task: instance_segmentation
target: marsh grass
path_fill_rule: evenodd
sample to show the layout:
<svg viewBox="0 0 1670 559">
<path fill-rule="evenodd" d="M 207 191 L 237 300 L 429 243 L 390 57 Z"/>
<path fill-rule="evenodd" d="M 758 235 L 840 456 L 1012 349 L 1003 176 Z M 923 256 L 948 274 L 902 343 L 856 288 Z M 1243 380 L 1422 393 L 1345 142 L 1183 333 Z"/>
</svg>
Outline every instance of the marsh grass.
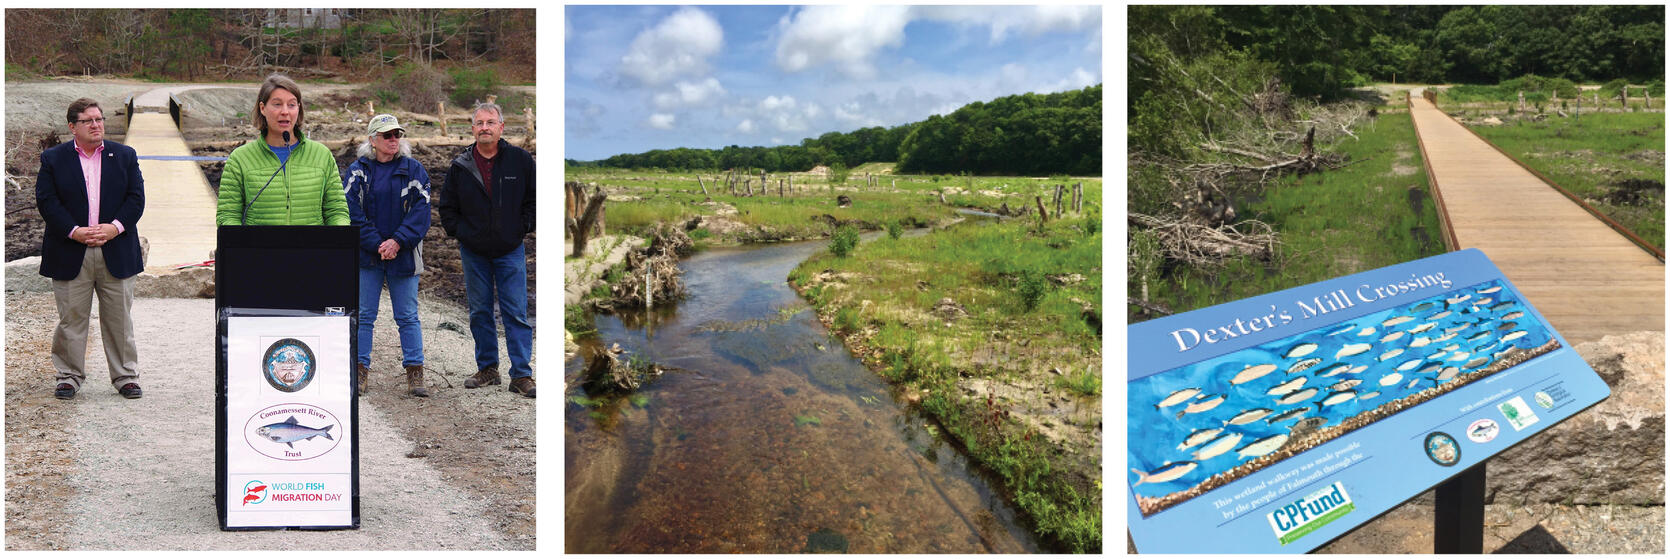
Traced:
<svg viewBox="0 0 1670 559">
<path fill-rule="evenodd" d="M 1665 136 L 1663 112 L 1584 114 L 1577 118 L 1553 118 L 1540 122 L 1518 122 L 1501 126 L 1473 126 L 1473 130 L 1511 155 L 1586 201 L 1598 210 L 1662 250 L 1665 245 L 1664 164 Z M 1637 204 L 1618 203 L 1615 184 L 1628 179 L 1651 180 L 1660 184 L 1659 189 L 1642 193 Z"/>
<path fill-rule="evenodd" d="M 1100 337 L 1084 319 L 1087 309 L 1100 314 L 1101 270 L 1101 232 L 1098 215 L 1052 221 L 1039 233 L 1035 219 L 960 225 L 924 236 L 863 242 L 844 259 L 823 252 L 792 270 L 789 279 L 883 376 L 913 391 L 926 391 L 921 407 L 977 459 L 1004 479 L 1019 506 L 1036 521 L 1039 532 L 1077 552 L 1101 549 L 1100 492 L 1073 484 L 1052 458 L 1057 451 L 1017 423 L 991 430 L 992 420 L 983 417 L 989 403 L 966 396 L 957 382 L 966 377 L 997 379 L 1036 374 L 1042 386 L 1056 385 L 1080 395 L 1100 395 Z M 1004 362 L 996 365 L 974 359 L 974 351 L 1000 340 L 1026 339 L 1025 350 L 1004 356 Z M 954 318 L 935 314 L 935 304 L 947 297 L 967 312 Z M 1052 366 L 1079 372 L 1056 380 L 1047 372 Z M 819 283 L 824 271 L 852 280 Z M 1086 197 L 1097 194 L 1087 183 Z"/>
<path fill-rule="evenodd" d="M 1409 114 L 1390 114 L 1355 130 L 1358 139 L 1344 138 L 1336 147 L 1351 158 L 1345 167 L 1302 177 L 1288 177 L 1272 182 L 1260 193 L 1236 201 L 1245 218 L 1267 222 L 1280 236 L 1281 244 L 1273 261 L 1263 262 L 1248 258 L 1228 261 L 1221 269 L 1200 269 L 1135 257 L 1133 263 L 1147 262 L 1149 299 L 1182 312 L 1434 255 L 1444 251 L 1439 223 Z M 1132 246 L 1158 248 L 1140 233 L 1132 237 Z M 1131 278 L 1131 295 L 1139 296 L 1141 277 Z M 1141 316 L 1129 313 L 1130 320 L 1142 320 Z"/>
</svg>

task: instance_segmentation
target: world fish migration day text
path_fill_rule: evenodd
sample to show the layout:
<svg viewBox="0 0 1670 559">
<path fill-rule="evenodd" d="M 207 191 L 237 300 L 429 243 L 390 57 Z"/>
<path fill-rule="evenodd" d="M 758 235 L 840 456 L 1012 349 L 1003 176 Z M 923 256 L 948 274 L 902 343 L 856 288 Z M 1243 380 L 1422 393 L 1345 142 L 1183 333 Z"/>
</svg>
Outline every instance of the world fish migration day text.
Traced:
<svg viewBox="0 0 1670 559">
<path fill-rule="evenodd" d="M 1295 302 L 1300 311 L 1298 317 L 1287 310 L 1271 305 L 1269 314 L 1248 319 L 1236 318 L 1230 323 L 1198 330 L 1194 328 L 1183 328 L 1170 332 L 1182 353 L 1205 344 L 1213 344 L 1249 334 L 1288 325 L 1299 319 L 1309 319 L 1354 307 L 1359 303 L 1369 303 L 1379 300 L 1411 294 L 1436 286 L 1448 291 L 1452 285 L 1443 272 L 1424 275 L 1410 274 L 1409 279 L 1382 285 L 1362 284 L 1353 291 L 1338 289 L 1314 297 L 1308 301 L 1300 300 Z"/>
</svg>

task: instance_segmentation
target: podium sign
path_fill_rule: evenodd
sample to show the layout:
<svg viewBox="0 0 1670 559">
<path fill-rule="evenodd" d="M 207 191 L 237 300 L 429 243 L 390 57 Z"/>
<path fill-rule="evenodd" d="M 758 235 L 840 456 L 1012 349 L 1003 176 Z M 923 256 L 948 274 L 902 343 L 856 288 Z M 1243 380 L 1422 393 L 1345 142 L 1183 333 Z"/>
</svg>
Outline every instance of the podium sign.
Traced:
<svg viewBox="0 0 1670 559">
<path fill-rule="evenodd" d="M 1129 531 L 1140 552 L 1303 552 L 1311 550 L 1608 397 L 1610 389 L 1479 250 L 1468 249 L 1129 326 L 1127 483 Z"/>
<path fill-rule="evenodd" d="M 353 360 L 357 294 L 357 277 L 354 229 L 346 227 L 221 227 L 217 255 L 217 509 L 222 529 L 326 529 L 359 527 L 357 409 Z"/>
</svg>

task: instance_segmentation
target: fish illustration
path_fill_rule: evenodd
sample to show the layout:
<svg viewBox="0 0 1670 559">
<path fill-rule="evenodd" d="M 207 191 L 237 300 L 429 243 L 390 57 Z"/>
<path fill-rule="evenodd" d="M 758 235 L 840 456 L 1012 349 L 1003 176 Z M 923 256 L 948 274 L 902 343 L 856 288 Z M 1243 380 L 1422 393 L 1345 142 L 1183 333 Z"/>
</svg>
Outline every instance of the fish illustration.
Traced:
<svg viewBox="0 0 1670 559">
<path fill-rule="evenodd" d="M 1194 462 L 1186 462 L 1174 463 L 1168 462 L 1155 471 L 1146 473 L 1134 468 L 1130 469 L 1138 475 L 1138 480 L 1133 486 L 1149 483 L 1151 484 L 1168 482 L 1180 478 L 1196 468 L 1198 464 Z"/>
<path fill-rule="evenodd" d="M 1438 355 L 1444 353 L 1457 350 L 1461 347 L 1459 344 L 1451 344 L 1442 348 L 1438 353 L 1433 355 Z"/>
<path fill-rule="evenodd" d="M 1409 332 L 1415 334 L 1423 333 L 1434 328 L 1437 324 L 1437 322 L 1427 322 L 1410 329 Z"/>
<path fill-rule="evenodd" d="M 1401 371 L 1407 371 L 1420 365 L 1424 360 L 1420 358 L 1410 360 L 1406 361 L 1396 367 L 1396 370 Z"/>
<path fill-rule="evenodd" d="M 1495 347 L 1500 342 L 1496 341 L 1492 341 L 1489 343 L 1478 346 L 1474 349 L 1473 353 L 1483 353 L 1490 349 Z"/>
<path fill-rule="evenodd" d="M 259 500 L 261 498 L 260 496 L 251 494 L 252 495 L 246 495 L 243 500 L 243 504 L 247 505 L 248 504 L 253 501 Z"/>
<path fill-rule="evenodd" d="M 1405 389 L 1411 389 L 1416 386 L 1421 379 L 1417 377 L 1418 378 L 1412 378 L 1408 384 L 1406 385 Z"/>
<path fill-rule="evenodd" d="M 1520 349 L 1516 346 L 1510 346 L 1491 355 L 1493 359 L 1500 359 L 1504 356 L 1515 352 Z"/>
<path fill-rule="evenodd" d="M 1479 341 L 1489 336 L 1491 332 L 1485 331 L 1487 332 L 1481 332 L 1468 337 L 1466 341 L 1470 343 Z"/>
<path fill-rule="evenodd" d="M 1237 450 L 1237 453 L 1243 458 L 1249 458 L 1262 456 L 1271 453 L 1278 449 L 1288 441 L 1290 435 L 1284 434 L 1279 434 L 1259 439 Z"/>
<path fill-rule="evenodd" d="M 1465 351 L 1456 351 L 1451 357 L 1446 360 L 1451 361 L 1463 361 L 1467 359 L 1471 354 Z"/>
<path fill-rule="evenodd" d="M 1444 329 L 1445 334 L 1456 334 L 1473 326 L 1469 323 L 1464 323 L 1454 327 Z"/>
<path fill-rule="evenodd" d="M 1338 329 L 1327 334 L 1327 336 L 1333 336 L 1342 334 L 1347 333 L 1355 329 L 1355 326 L 1352 324 L 1346 324 Z"/>
<path fill-rule="evenodd" d="M 1196 460 L 1203 461 L 1220 455 L 1230 450 L 1242 440 L 1243 435 L 1239 433 L 1231 433 L 1215 440 L 1207 444 L 1195 453 Z"/>
<path fill-rule="evenodd" d="M 1504 320 L 1513 320 L 1523 317 L 1524 313 L 1520 311 L 1516 311 L 1507 314 L 1501 317 Z"/>
<path fill-rule="evenodd" d="M 1369 367 L 1366 365 L 1359 365 L 1352 368 L 1349 372 L 1351 374 L 1357 374 L 1365 371 Z"/>
<path fill-rule="evenodd" d="M 1453 378 L 1459 374 L 1460 369 L 1456 367 L 1445 367 L 1436 378 L 1440 381 L 1447 381 Z"/>
<path fill-rule="evenodd" d="M 1330 377 L 1349 372 L 1352 368 L 1352 366 L 1348 364 L 1341 364 L 1331 368 L 1324 372 L 1319 374 L 1320 377 Z"/>
<path fill-rule="evenodd" d="M 1376 334 L 1376 329 L 1372 327 L 1366 327 L 1357 333 L 1358 336 L 1370 336 Z"/>
<path fill-rule="evenodd" d="M 1348 380 L 1342 381 L 1331 386 L 1330 389 L 1335 390 L 1344 390 L 1352 388 L 1362 383 L 1362 379 L 1350 379 Z"/>
<path fill-rule="evenodd" d="M 1386 320 L 1381 323 L 1382 327 L 1389 327 L 1393 326 L 1414 320 L 1414 316 L 1404 315 L 1406 316 L 1398 316 Z"/>
<path fill-rule="evenodd" d="M 1308 369 L 1321 363 L 1323 359 L 1317 358 L 1308 358 L 1300 361 L 1288 368 L 1287 373 L 1292 374 L 1297 373 Z"/>
<path fill-rule="evenodd" d="M 1388 351 L 1381 354 L 1377 359 L 1379 361 L 1385 361 L 1392 358 L 1402 354 L 1405 351 L 1402 349 L 1393 349 Z"/>
<path fill-rule="evenodd" d="M 1267 420 L 1267 424 L 1274 425 L 1274 424 L 1302 417 L 1309 411 L 1308 407 L 1302 406 L 1279 414 Z"/>
<path fill-rule="evenodd" d="M 1360 344 L 1347 344 L 1336 352 L 1336 359 L 1360 354 L 1366 352 L 1373 347 L 1371 344 L 1364 343 Z"/>
<path fill-rule="evenodd" d="M 1438 371 L 1443 367 L 1442 363 L 1438 362 L 1432 362 L 1427 366 L 1416 372 L 1419 373 L 1428 373 Z"/>
<path fill-rule="evenodd" d="M 296 417 L 292 416 L 284 422 L 266 425 L 257 429 L 257 434 L 274 442 L 287 444 L 290 448 L 294 448 L 293 441 L 310 439 L 317 436 L 322 436 L 328 440 L 335 440 L 328 432 L 335 425 L 328 425 L 323 428 L 313 428 L 298 424 Z"/>
<path fill-rule="evenodd" d="M 1454 338 L 1458 334 L 1455 332 L 1449 332 L 1439 337 L 1434 339 L 1434 342 L 1442 342 L 1447 341 Z M 1467 327 L 1465 326 L 1455 329 L 1458 331 Z"/>
<path fill-rule="evenodd" d="M 1392 373 L 1382 377 L 1379 381 L 1380 385 L 1385 386 L 1391 386 L 1401 381 L 1403 377 L 1400 373 Z"/>
<path fill-rule="evenodd" d="M 1489 359 L 1485 357 L 1479 357 L 1467 362 L 1461 368 L 1472 369 L 1481 366 L 1489 362 Z"/>
<path fill-rule="evenodd" d="M 1528 334 L 1528 332 L 1523 330 L 1518 330 L 1509 333 L 1501 337 L 1501 341 L 1505 342 L 1514 340 L 1524 336 Z"/>
<path fill-rule="evenodd" d="M 1357 394 L 1354 390 L 1342 390 L 1330 394 L 1319 403 L 1319 407 L 1325 407 L 1335 405 L 1355 399 Z"/>
<path fill-rule="evenodd" d="M 1284 358 L 1290 358 L 1301 357 L 1310 353 L 1317 349 L 1318 345 L 1314 343 L 1301 343 L 1291 348 L 1284 356 Z"/>
<path fill-rule="evenodd" d="M 1173 392 L 1159 403 L 1155 405 L 1156 409 L 1161 409 L 1182 403 L 1200 392 L 1200 388 L 1185 388 Z"/>
<path fill-rule="evenodd" d="M 1389 342 L 1397 339 L 1401 337 L 1405 334 L 1403 331 L 1395 331 L 1380 338 L 1380 343 Z"/>
<path fill-rule="evenodd" d="M 1510 308 L 1516 304 L 1508 301 L 1504 301 L 1493 306 L 1489 308 L 1493 312 L 1499 312 L 1506 309 Z"/>
<path fill-rule="evenodd" d="M 1368 400 L 1379 396 L 1381 393 L 1377 391 L 1362 394 L 1359 396 L 1359 400 Z"/>
<path fill-rule="evenodd" d="M 1410 309 L 1410 311 L 1415 313 L 1424 312 L 1433 308 L 1437 303 L 1429 301 L 1421 303 Z"/>
<path fill-rule="evenodd" d="M 1445 310 L 1428 317 L 1431 320 L 1439 320 L 1447 317 L 1453 314 L 1453 311 Z"/>
<path fill-rule="evenodd" d="M 1471 298 L 1471 294 L 1463 294 L 1458 296 L 1446 299 L 1446 303 L 1452 306 L 1466 301 Z"/>
<path fill-rule="evenodd" d="M 1223 428 L 1211 428 L 1207 429 L 1197 429 L 1190 433 L 1176 449 L 1181 451 L 1200 444 L 1211 439 L 1223 431 Z"/>
<path fill-rule="evenodd" d="M 1308 381 L 1308 377 L 1300 376 L 1271 388 L 1265 392 L 1269 395 L 1281 396 L 1296 391 Z"/>
<path fill-rule="evenodd" d="M 1226 422 L 1227 425 L 1242 425 L 1251 423 L 1268 415 L 1274 411 L 1268 408 L 1256 408 L 1248 410 L 1236 415 Z"/>
<path fill-rule="evenodd" d="M 1432 343 L 1431 337 L 1421 336 L 1411 340 L 1409 347 L 1416 348 L 1423 347 Z"/>
<path fill-rule="evenodd" d="M 1509 321 L 1501 324 L 1497 326 L 1497 329 L 1502 330 L 1510 330 L 1517 326 L 1517 322 Z"/>
<path fill-rule="evenodd" d="M 1473 436 L 1478 437 L 1482 437 L 1487 435 L 1495 430 L 1495 424 L 1485 423 L 1473 429 L 1470 433 Z"/>
<path fill-rule="evenodd" d="M 1477 300 L 1472 303 L 1475 308 L 1484 307 L 1489 307 L 1494 300 L 1494 298 L 1485 297 Z"/>
<path fill-rule="evenodd" d="M 1221 404 L 1226 400 L 1225 396 L 1221 394 L 1211 398 L 1189 404 L 1182 413 L 1188 413 L 1188 414 L 1205 412 L 1214 408 Z"/>
<path fill-rule="evenodd" d="M 1318 392 L 1317 388 L 1308 388 L 1289 394 L 1278 399 L 1278 403 L 1285 405 L 1307 400 Z"/>
<path fill-rule="evenodd" d="M 1278 369 L 1277 365 L 1271 364 L 1260 364 L 1258 365 L 1249 365 L 1231 379 L 1231 384 L 1240 384 L 1260 378 Z"/>
</svg>

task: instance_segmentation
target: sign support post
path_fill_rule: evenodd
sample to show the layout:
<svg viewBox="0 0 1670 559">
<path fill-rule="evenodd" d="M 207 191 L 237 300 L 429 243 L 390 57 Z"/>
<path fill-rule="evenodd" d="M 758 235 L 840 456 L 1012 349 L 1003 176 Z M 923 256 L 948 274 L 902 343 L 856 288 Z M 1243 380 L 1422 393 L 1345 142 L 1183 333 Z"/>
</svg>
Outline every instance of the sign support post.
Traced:
<svg viewBox="0 0 1670 559">
<path fill-rule="evenodd" d="M 1486 465 L 1488 461 L 1483 461 L 1438 486 L 1435 491 L 1434 544 L 1434 554 L 1479 554 L 1483 552 L 1484 499 L 1486 489 Z"/>
</svg>

